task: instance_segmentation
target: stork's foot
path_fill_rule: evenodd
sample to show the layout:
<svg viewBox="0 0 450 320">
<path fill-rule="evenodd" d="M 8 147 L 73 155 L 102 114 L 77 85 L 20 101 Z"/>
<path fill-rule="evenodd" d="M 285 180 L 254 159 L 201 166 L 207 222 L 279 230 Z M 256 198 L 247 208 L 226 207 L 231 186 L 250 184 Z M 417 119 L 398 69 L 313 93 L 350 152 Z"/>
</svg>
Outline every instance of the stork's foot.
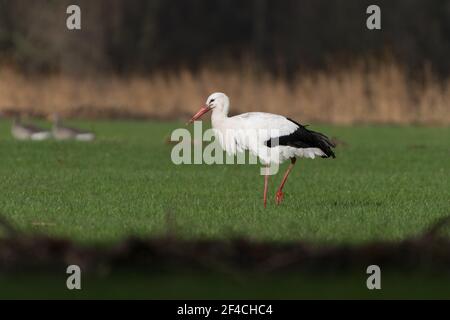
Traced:
<svg viewBox="0 0 450 320">
<path fill-rule="evenodd" d="M 276 194 L 276 203 L 277 205 L 281 204 L 282 200 L 283 200 L 284 194 L 281 190 L 278 190 Z"/>
</svg>

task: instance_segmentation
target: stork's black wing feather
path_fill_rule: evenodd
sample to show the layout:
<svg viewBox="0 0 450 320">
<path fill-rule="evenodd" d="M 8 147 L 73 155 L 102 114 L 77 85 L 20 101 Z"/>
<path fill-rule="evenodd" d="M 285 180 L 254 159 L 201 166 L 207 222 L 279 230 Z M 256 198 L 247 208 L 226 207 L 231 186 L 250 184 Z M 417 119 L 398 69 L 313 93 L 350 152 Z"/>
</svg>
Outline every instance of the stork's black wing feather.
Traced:
<svg viewBox="0 0 450 320">
<path fill-rule="evenodd" d="M 265 142 L 268 147 L 272 147 L 278 145 L 289 146 L 297 148 L 317 148 L 321 150 L 325 153 L 325 158 L 331 157 L 335 159 L 335 155 L 332 149 L 336 147 L 335 146 L 328 137 L 321 133 L 313 131 L 308 129 L 304 126 L 291 119 L 287 118 L 290 121 L 298 125 L 298 129 L 292 133 L 284 136 L 278 137 L 278 144 L 274 138 Z"/>
</svg>

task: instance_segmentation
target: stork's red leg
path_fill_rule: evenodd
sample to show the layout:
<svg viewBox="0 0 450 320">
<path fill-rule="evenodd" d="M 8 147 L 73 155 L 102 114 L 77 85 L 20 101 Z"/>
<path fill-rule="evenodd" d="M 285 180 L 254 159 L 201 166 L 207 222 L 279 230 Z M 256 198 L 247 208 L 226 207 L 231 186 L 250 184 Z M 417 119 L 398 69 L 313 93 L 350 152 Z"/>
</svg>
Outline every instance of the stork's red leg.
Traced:
<svg viewBox="0 0 450 320">
<path fill-rule="evenodd" d="M 291 158 L 291 163 L 285 173 L 285 174 L 276 194 L 276 202 L 278 205 L 282 202 L 284 194 L 283 194 L 282 190 L 292 169 L 296 162 L 296 158 Z"/>
<path fill-rule="evenodd" d="M 267 195 L 268 187 L 269 171 L 269 167 L 266 167 L 266 173 L 264 177 L 264 208 L 266 208 L 267 202 Z"/>
</svg>

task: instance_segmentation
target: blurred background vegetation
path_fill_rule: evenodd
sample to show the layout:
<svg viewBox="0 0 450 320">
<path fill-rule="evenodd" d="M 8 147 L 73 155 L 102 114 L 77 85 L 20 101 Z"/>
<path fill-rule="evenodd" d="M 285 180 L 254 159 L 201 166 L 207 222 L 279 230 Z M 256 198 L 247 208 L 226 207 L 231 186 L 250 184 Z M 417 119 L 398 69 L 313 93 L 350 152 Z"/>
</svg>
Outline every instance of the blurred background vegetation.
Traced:
<svg viewBox="0 0 450 320">
<path fill-rule="evenodd" d="M 234 111 L 253 110 L 280 111 L 309 121 L 340 123 L 370 122 L 450 124 L 449 98 L 450 46 L 450 0 L 403 0 L 385 1 L 345 0 L 192 0 L 188 1 L 174 0 L 35 0 L 0 0 L 0 111 L 16 110 L 37 115 L 45 115 L 55 110 L 70 116 L 134 116 L 171 118 L 191 113 L 211 91 L 226 91 L 236 104 Z M 66 7 L 77 3 L 82 9 L 82 31 L 71 31 L 66 28 Z M 382 13 L 382 30 L 371 31 L 366 28 L 366 7 L 371 4 L 380 5 Z"/>
</svg>

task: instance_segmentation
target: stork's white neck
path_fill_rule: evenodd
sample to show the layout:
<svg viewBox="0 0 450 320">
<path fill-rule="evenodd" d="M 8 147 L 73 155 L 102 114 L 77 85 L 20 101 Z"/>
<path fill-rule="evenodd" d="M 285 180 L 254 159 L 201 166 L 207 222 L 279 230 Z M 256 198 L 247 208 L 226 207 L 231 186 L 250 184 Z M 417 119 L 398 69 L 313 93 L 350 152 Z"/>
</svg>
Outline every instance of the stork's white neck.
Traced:
<svg viewBox="0 0 450 320">
<path fill-rule="evenodd" d="M 214 108 L 212 111 L 211 120 L 213 128 L 220 128 L 223 124 L 226 119 L 228 119 L 228 106 L 227 106 L 223 108 Z"/>
</svg>

